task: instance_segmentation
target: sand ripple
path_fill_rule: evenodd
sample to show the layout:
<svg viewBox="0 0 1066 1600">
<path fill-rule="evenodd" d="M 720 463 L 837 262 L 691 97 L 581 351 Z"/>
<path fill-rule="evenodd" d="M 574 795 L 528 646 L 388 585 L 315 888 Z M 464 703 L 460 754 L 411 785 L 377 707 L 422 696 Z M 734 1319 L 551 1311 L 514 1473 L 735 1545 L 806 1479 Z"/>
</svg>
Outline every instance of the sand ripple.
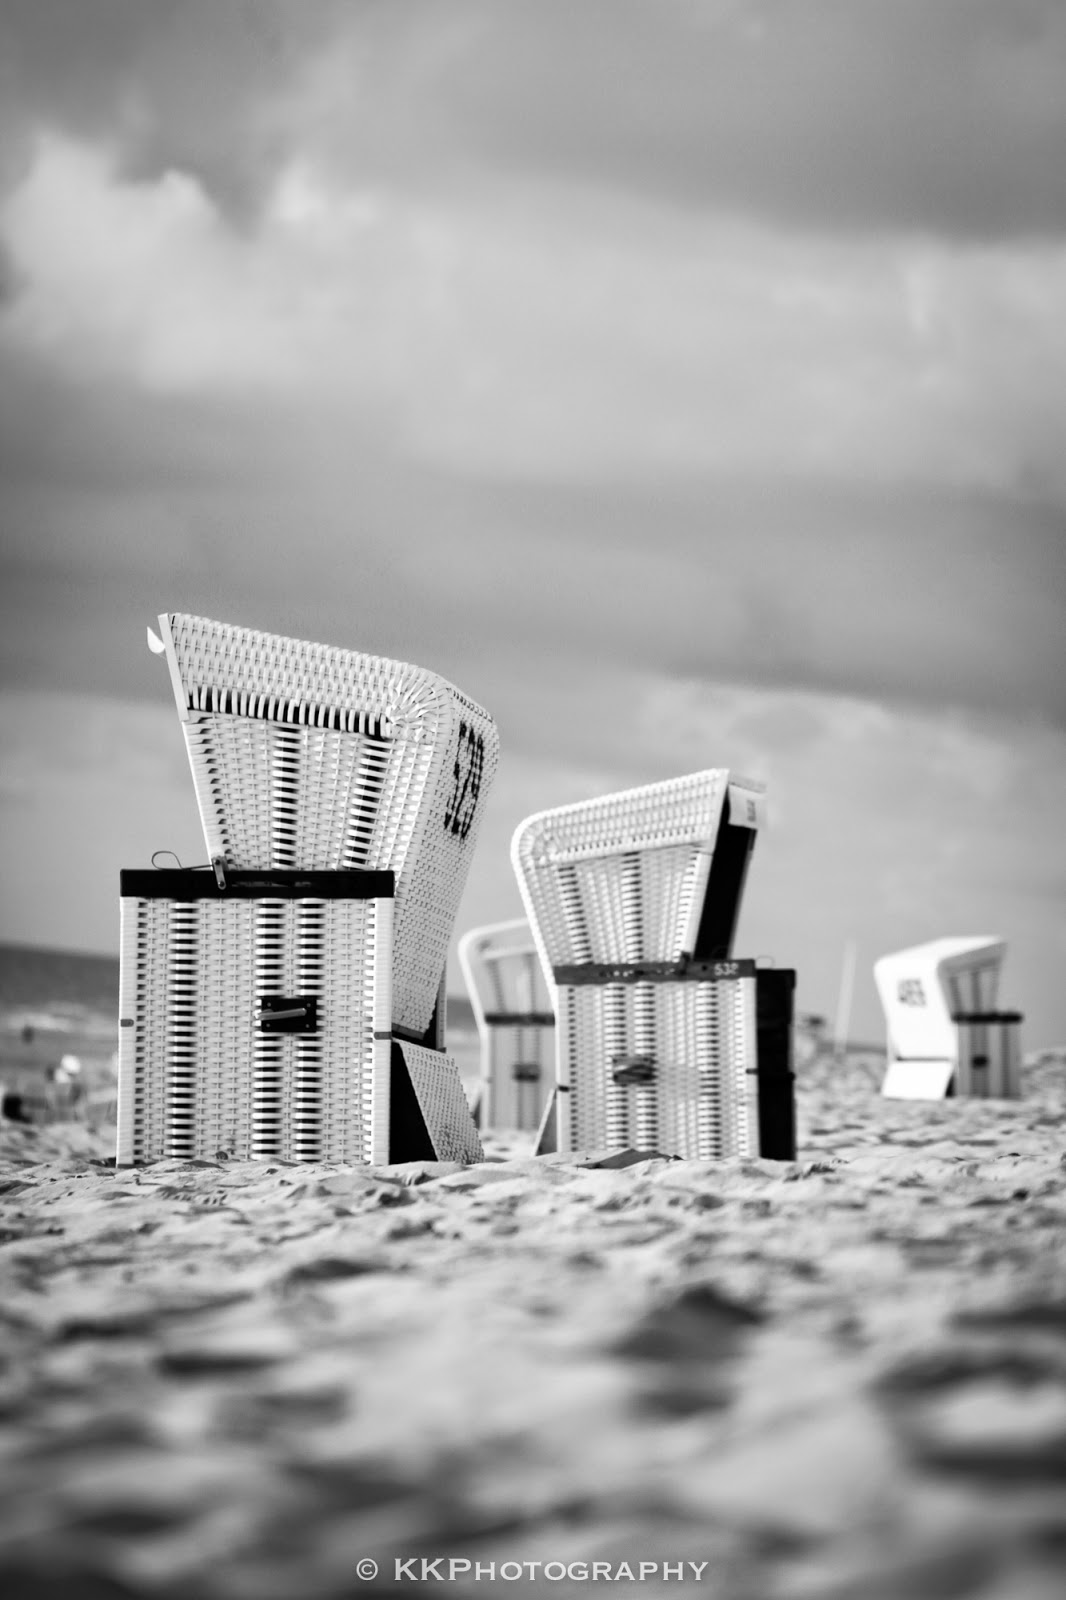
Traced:
<svg viewBox="0 0 1066 1600">
<path fill-rule="evenodd" d="M 5 1596 L 328 1597 L 390 1593 L 394 1558 L 457 1556 L 479 1561 L 707 1562 L 700 1580 L 669 1581 L 660 1592 L 791 1600 L 964 1596 L 996 1600 L 1051 1600 L 1066 1550 L 1066 1103 L 1061 1062 L 1030 1070 L 1026 1101 L 915 1106 L 881 1101 L 860 1073 L 809 1078 L 799 1091 L 799 1161 L 670 1162 L 647 1152 L 531 1160 L 518 1138 L 495 1141 L 485 1164 L 419 1163 L 376 1169 L 198 1161 L 115 1172 L 108 1129 L 4 1127 L 0 1187 L 0 1467 L 5 1485 L 0 1590 Z M 590 1582 L 535 1579 L 524 1590 L 588 1594 Z M 514 1584 L 456 1581 L 445 1594 L 507 1593 Z M 356 1562 L 370 1556 L 381 1568 L 377 1582 L 359 1581 Z"/>
</svg>

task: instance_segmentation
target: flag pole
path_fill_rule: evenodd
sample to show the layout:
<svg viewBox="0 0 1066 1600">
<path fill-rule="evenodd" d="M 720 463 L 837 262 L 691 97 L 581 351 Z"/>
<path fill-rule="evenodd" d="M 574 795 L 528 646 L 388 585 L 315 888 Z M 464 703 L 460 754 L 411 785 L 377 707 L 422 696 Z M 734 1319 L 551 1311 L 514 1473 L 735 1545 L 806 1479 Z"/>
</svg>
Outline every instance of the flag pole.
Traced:
<svg viewBox="0 0 1066 1600">
<path fill-rule="evenodd" d="M 834 1055 L 838 1062 L 843 1061 L 847 1053 L 848 1035 L 852 1002 L 856 956 L 856 943 L 854 939 L 850 939 L 845 943 L 834 1033 Z"/>
</svg>

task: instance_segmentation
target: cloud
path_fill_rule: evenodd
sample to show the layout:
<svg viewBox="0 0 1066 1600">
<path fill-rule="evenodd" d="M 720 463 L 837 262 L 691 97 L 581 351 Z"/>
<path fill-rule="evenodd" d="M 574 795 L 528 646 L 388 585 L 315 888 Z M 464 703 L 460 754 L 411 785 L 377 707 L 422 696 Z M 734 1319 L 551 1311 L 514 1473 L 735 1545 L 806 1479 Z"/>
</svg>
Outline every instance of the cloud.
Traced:
<svg viewBox="0 0 1066 1600">
<path fill-rule="evenodd" d="M 133 0 L 7 0 L 0 28 L 9 135 L 46 126 L 114 148 L 127 174 L 151 180 L 175 169 L 193 176 L 231 217 L 254 217 L 281 166 L 295 155 L 318 155 L 355 176 L 418 185 L 478 170 L 508 178 L 531 173 L 670 199 L 684 206 L 830 230 L 931 232 L 978 240 L 1061 234 L 1066 216 L 1066 19 L 1057 0 L 509 0 L 392 0 L 345 5 L 339 0 L 236 0 L 220 8 L 209 0 L 162 0 L 148 8 Z"/>
<path fill-rule="evenodd" d="M 808 687 L 918 705 L 953 705 L 1065 723 L 1062 621 L 1066 551 L 1060 525 L 1040 511 L 989 497 L 893 496 L 820 484 L 698 485 L 683 493 L 647 488 L 482 484 L 392 458 L 355 429 L 303 449 L 276 418 L 256 430 L 232 405 L 191 424 L 187 404 L 140 416 L 119 406 L 112 431 L 80 442 L 89 459 L 62 485 L 39 481 L 0 490 L 7 533 L 0 633 L 0 667 L 10 682 L 82 685 L 113 693 L 155 693 L 142 646 L 144 623 L 162 608 L 184 609 L 432 665 L 491 706 L 516 741 L 537 747 L 550 739 L 576 759 L 589 741 L 601 753 L 634 736 L 626 711 L 634 669 L 703 682 Z M 101 483 L 111 454 L 142 462 L 133 479 Z M 71 427 L 65 399 L 41 410 L 61 445 Z M 215 436 L 225 441 L 233 476 L 216 481 Z M 160 434 L 168 436 L 175 453 L 151 476 Z"/>
<path fill-rule="evenodd" d="M 1066 723 L 1063 615 L 1066 555 L 1061 511 L 1015 494 L 753 474 L 577 484 L 464 475 L 413 455 L 357 411 L 308 398 L 226 390 L 144 396 L 117 377 L 77 383 L 27 364 L 24 352 L 0 411 L 5 584 L 0 602 L 0 667 L 9 682 L 62 687 L 72 679 L 104 693 L 153 693 L 141 647 L 143 623 L 168 606 L 434 665 L 506 718 L 515 740 L 556 740 L 576 756 L 581 741 L 631 738 L 629 723 L 610 708 L 634 668 L 702 682 L 807 687 L 919 705 L 950 704 Z M 558 720 L 551 706 L 577 697 L 583 714 Z"/>
<path fill-rule="evenodd" d="M 449 127 L 502 166 L 558 172 L 675 198 L 686 205 L 830 230 L 935 233 L 976 240 L 1061 234 L 1066 220 L 1066 15 L 1054 0 L 623 0 L 594 0 L 579 5 L 551 3 L 487 8 L 491 16 L 435 87 Z"/>
<path fill-rule="evenodd" d="M 3 232 L 23 285 L 7 312 L 7 335 L 20 347 L 56 354 L 75 373 L 128 374 L 140 386 L 161 391 L 280 383 L 300 376 L 299 348 L 313 360 L 314 318 L 306 299 L 299 301 L 300 327 L 291 328 L 288 313 L 302 286 L 297 272 L 288 294 L 284 240 L 276 241 L 273 253 L 232 230 L 193 177 L 171 170 L 149 184 L 118 179 L 106 154 L 50 136 L 43 138 L 26 180 L 13 191 L 4 210 Z"/>
<path fill-rule="evenodd" d="M 3 62 L 2 126 L 7 135 L 9 178 L 30 155 L 35 136 L 47 130 L 114 151 L 124 176 L 151 181 L 179 171 L 193 178 L 234 221 L 250 219 L 295 138 L 291 101 L 305 63 L 335 34 L 342 6 L 335 0 L 304 0 L 296 7 L 279 0 L 235 0 L 221 7 L 208 0 L 156 0 L 148 7 L 135 0 L 95 0 L 88 6 L 77 0 L 7 0 L 0 15 L 0 58 Z"/>
<path fill-rule="evenodd" d="M 255 405 L 280 396 L 318 425 L 343 410 L 373 417 L 403 451 L 470 475 L 568 480 L 762 476 L 971 487 L 1066 503 L 1057 421 L 1066 405 L 1066 245 L 962 251 L 933 243 L 871 246 L 742 226 L 619 201 L 584 210 L 569 189 L 470 190 L 441 201 L 336 186 L 318 169 L 295 163 L 281 170 L 255 231 L 235 231 L 195 180 L 172 171 L 151 184 L 125 181 L 101 152 L 49 137 L 1 213 L 0 233 L 22 286 L 0 323 L 8 348 L 52 362 L 76 378 L 116 376 L 155 394 L 244 391 Z"/>
</svg>

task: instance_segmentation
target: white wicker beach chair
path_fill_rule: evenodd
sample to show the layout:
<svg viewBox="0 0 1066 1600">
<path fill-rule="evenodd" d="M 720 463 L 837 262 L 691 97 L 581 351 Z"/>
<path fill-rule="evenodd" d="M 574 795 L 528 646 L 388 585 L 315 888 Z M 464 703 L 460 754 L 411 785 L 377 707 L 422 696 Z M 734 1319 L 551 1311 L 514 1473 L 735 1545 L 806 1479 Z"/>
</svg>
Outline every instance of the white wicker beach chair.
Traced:
<svg viewBox="0 0 1066 1600">
<path fill-rule="evenodd" d="M 741 1153 L 792 1155 L 791 1009 L 794 974 L 732 959 L 732 946 L 747 869 L 762 811 L 763 787 L 715 769 L 540 813 L 521 823 L 513 839 L 512 859 L 546 977 L 552 990 L 557 1023 L 555 1102 L 543 1132 L 560 1150 L 637 1147 L 701 1159 Z M 761 1033 L 766 1046 L 761 1073 L 757 1047 Z"/>
<path fill-rule="evenodd" d="M 882 957 L 874 965 L 874 975 L 886 1020 L 888 1064 L 881 1092 L 891 1098 L 940 1099 L 947 1096 L 1017 1098 L 1021 1095 L 1020 1062 L 1020 1013 L 995 1009 L 999 978 L 1007 947 L 1001 939 L 986 936 L 943 938 Z"/>
<path fill-rule="evenodd" d="M 488 713 L 439 676 L 417 666 L 180 614 L 163 614 L 158 622 L 186 742 L 208 854 L 223 875 L 234 869 L 389 870 L 396 876 L 392 986 L 394 1027 L 411 1038 L 426 1039 L 439 998 L 453 926 L 498 755 L 498 733 Z"/>
<path fill-rule="evenodd" d="M 538 1126 L 554 1080 L 554 1015 L 551 998 L 527 920 L 519 919 L 470 929 L 459 941 L 458 954 L 480 1039 L 479 1127 L 531 1130 Z"/>
<path fill-rule="evenodd" d="M 497 756 L 497 731 L 486 713 L 444 680 L 421 668 L 177 614 L 163 614 L 153 647 L 167 655 L 213 871 L 123 873 L 119 1117 L 119 1161 L 228 1152 L 302 1160 L 478 1159 L 481 1147 L 453 1061 L 443 1053 L 445 965 L 452 928 Z"/>
</svg>

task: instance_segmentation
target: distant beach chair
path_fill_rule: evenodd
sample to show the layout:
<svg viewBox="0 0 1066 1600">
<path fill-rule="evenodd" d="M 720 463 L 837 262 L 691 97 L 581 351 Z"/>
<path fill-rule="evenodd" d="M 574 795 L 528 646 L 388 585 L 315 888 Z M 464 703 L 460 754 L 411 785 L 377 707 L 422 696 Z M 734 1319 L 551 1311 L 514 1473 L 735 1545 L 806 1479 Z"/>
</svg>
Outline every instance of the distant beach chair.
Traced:
<svg viewBox="0 0 1066 1600">
<path fill-rule="evenodd" d="M 881 1092 L 888 1098 L 941 1099 L 949 1096 L 1008 1098 L 1020 1097 L 1020 1012 L 995 1009 L 999 979 L 1007 945 L 997 937 L 946 937 L 881 957 L 874 965 L 874 976 L 886 1021 L 888 1064 Z"/>
<path fill-rule="evenodd" d="M 488 714 L 440 676 L 416 666 L 179 614 L 163 614 L 150 644 L 167 657 L 213 873 L 156 872 L 123 874 L 123 992 L 118 1105 L 120 1161 L 216 1148 L 299 1159 L 399 1160 L 463 1150 L 470 1160 L 481 1150 L 454 1066 L 444 1054 L 444 976 L 450 937 L 499 751 L 496 729 Z M 218 1110 L 207 1112 L 218 1080 Z"/>
<path fill-rule="evenodd" d="M 791 1044 L 794 972 L 732 958 L 732 946 L 749 862 L 762 816 L 764 789 L 723 769 L 713 769 L 537 814 L 523 821 L 513 837 L 512 859 L 557 1016 L 555 1092 L 542 1126 L 541 1147 L 562 1150 L 636 1147 L 699 1159 L 746 1153 L 791 1158 L 795 1148 Z"/>
<path fill-rule="evenodd" d="M 470 929 L 458 942 L 458 956 L 476 1022 L 480 1041 L 479 1125 L 482 1130 L 502 1128 L 532 1130 L 538 1126 L 554 1080 L 554 1011 L 529 924 L 524 918 Z"/>
</svg>

